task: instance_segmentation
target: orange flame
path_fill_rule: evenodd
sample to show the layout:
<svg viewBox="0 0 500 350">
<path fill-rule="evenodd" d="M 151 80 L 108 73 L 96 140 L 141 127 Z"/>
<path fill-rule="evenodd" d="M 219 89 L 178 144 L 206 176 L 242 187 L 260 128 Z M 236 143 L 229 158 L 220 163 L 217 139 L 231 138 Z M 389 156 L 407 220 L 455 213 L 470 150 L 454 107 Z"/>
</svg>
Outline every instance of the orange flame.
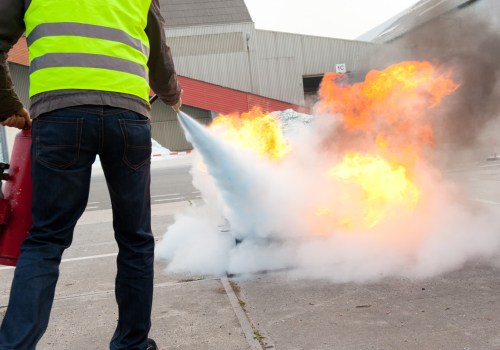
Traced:
<svg viewBox="0 0 500 350">
<path fill-rule="evenodd" d="M 320 112 L 337 115 L 340 119 L 347 146 L 344 146 L 345 155 L 341 163 L 332 168 L 327 174 L 344 184 L 334 202 L 321 206 L 316 212 L 315 226 L 320 233 L 340 227 L 355 229 L 364 228 L 372 228 L 391 216 L 391 213 L 403 210 L 412 211 L 418 205 L 422 192 L 413 181 L 410 173 L 417 159 L 421 158 L 424 149 L 433 143 L 433 133 L 430 109 L 435 108 L 445 96 L 449 95 L 459 87 L 450 77 L 452 72 L 440 73 L 428 62 L 404 62 L 391 66 L 383 71 L 372 71 L 368 73 L 365 82 L 349 85 L 343 85 L 343 76 L 335 73 L 326 74 L 321 84 L 319 108 Z"/>
<path fill-rule="evenodd" d="M 256 151 L 260 155 L 266 156 L 274 160 L 278 160 L 283 158 L 289 153 L 290 149 L 283 136 L 278 118 L 271 114 L 265 114 L 259 107 L 255 107 L 250 111 L 242 114 L 219 115 L 214 119 L 209 128 L 220 134 L 222 138 L 231 143 L 242 148 Z"/>
<path fill-rule="evenodd" d="M 344 129 L 349 133 L 362 133 L 364 141 L 368 139 L 370 151 L 373 151 L 373 146 L 377 146 L 377 152 L 392 160 L 411 166 L 416 159 L 421 156 L 423 146 L 432 144 L 434 138 L 429 114 L 429 110 L 437 106 L 445 96 L 449 95 L 459 87 L 450 77 L 452 72 L 440 73 L 430 62 L 417 62 L 411 61 L 393 65 L 382 71 L 373 70 L 368 73 L 364 82 L 351 85 L 343 85 L 343 75 L 334 73 L 326 74 L 321 84 L 319 110 L 324 113 L 339 115 Z"/>
</svg>

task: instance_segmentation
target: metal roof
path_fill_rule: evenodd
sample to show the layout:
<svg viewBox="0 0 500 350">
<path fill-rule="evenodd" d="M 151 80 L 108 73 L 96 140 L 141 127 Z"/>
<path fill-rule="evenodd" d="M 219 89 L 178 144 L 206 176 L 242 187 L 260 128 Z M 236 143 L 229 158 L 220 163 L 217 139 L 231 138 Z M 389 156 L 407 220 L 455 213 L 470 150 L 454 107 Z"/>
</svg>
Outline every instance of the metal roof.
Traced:
<svg viewBox="0 0 500 350">
<path fill-rule="evenodd" d="M 166 22 L 166 27 L 180 27 L 219 24 L 253 22 L 244 0 L 160 0 L 161 12 Z"/>
<path fill-rule="evenodd" d="M 468 6 L 480 0 L 421 0 L 407 10 L 395 21 L 391 24 L 375 38 L 374 37 L 373 42 L 378 42 L 383 43 L 392 41 L 403 35 L 411 30 L 424 24 L 438 17 L 448 13 Z"/>
</svg>

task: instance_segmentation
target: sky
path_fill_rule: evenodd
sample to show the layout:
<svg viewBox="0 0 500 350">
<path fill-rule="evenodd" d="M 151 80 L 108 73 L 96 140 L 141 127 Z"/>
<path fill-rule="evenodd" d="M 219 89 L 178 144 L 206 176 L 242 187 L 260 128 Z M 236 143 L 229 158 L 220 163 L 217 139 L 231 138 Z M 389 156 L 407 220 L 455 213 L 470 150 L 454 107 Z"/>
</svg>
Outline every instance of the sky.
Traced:
<svg viewBox="0 0 500 350">
<path fill-rule="evenodd" d="M 417 0 L 298 0 L 244 0 L 257 29 L 269 30 L 302 34 L 347 39 L 354 39 L 389 19 L 404 10 L 418 2 Z"/>
</svg>

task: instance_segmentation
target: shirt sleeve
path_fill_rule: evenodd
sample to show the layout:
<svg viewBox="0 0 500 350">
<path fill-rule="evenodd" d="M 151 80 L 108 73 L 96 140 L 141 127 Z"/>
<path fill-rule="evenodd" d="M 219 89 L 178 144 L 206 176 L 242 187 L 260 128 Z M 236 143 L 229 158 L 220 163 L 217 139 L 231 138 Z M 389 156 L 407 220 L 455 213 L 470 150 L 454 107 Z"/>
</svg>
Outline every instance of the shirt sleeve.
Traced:
<svg viewBox="0 0 500 350">
<path fill-rule="evenodd" d="M 25 30 L 24 17 L 24 0 L 0 0 L 0 12 L 3 16 L 0 16 L 0 121 L 5 119 L 21 109 L 23 106 L 14 90 L 14 88 L 8 66 L 7 55 L 10 50 L 19 39 Z"/>
<path fill-rule="evenodd" d="M 170 48 L 167 44 L 164 26 L 165 23 L 160 11 L 160 6 L 158 0 L 153 0 L 148 15 L 148 23 L 145 30 L 150 42 L 150 54 L 148 62 L 150 85 L 153 90 L 164 103 L 168 105 L 174 105 L 178 102 L 180 97 L 181 87 L 178 81 Z"/>
</svg>

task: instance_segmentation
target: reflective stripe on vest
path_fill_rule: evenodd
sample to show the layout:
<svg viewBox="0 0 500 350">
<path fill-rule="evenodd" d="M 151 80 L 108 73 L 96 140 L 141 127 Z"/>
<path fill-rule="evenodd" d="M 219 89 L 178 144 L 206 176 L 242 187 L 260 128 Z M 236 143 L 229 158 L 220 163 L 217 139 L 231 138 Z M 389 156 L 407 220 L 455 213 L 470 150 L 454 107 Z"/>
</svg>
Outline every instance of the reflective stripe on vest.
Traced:
<svg viewBox="0 0 500 350">
<path fill-rule="evenodd" d="M 30 96 L 49 91 L 68 89 L 98 90 L 124 93 L 138 96 L 147 102 L 149 94 L 148 72 L 147 63 L 149 55 L 149 41 L 144 30 L 147 24 L 147 17 L 151 0 L 95 0 L 75 1 L 70 4 L 65 0 L 32 0 L 25 15 L 26 31 L 30 57 Z"/>
</svg>

